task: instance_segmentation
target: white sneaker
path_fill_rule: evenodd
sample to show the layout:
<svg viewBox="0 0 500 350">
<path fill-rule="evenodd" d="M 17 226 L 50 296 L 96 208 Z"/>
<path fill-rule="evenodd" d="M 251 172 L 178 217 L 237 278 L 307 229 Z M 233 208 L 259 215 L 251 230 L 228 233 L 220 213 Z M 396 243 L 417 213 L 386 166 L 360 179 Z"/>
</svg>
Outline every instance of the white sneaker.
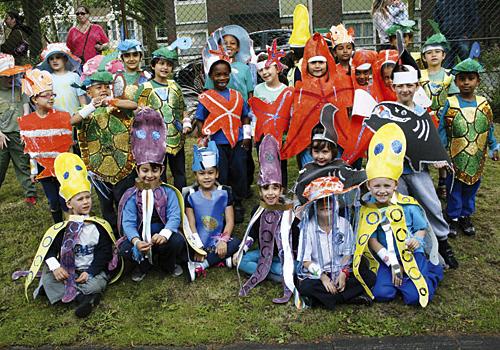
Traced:
<svg viewBox="0 0 500 350">
<path fill-rule="evenodd" d="M 187 264 L 188 266 L 190 281 L 192 282 L 198 277 L 201 275 L 206 276 L 206 271 L 202 265 L 202 263 L 189 261 Z"/>
<path fill-rule="evenodd" d="M 232 261 L 232 257 L 229 257 L 225 259 L 225 264 L 227 268 L 231 269 L 233 266 Z"/>
<path fill-rule="evenodd" d="M 177 277 L 183 274 L 183 270 L 181 266 L 177 264 L 175 264 L 175 268 L 173 273 L 172 274 L 173 277 Z"/>
</svg>

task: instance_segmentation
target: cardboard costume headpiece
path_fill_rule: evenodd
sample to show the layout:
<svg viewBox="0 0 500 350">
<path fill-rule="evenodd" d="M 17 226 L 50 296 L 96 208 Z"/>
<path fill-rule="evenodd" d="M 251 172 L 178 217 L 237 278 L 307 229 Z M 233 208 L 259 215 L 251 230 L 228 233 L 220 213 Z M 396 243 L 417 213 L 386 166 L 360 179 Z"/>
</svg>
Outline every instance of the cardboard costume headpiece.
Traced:
<svg viewBox="0 0 500 350">
<path fill-rule="evenodd" d="M 271 135 L 267 134 L 269 135 L 265 135 L 259 147 L 259 162 L 260 166 L 259 177 L 257 184 L 261 186 L 273 184 L 282 184 L 282 180 L 281 163 L 279 145 L 278 141 Z"/>
<path fill-rule="evenodd" d="M 195 172 L 218 166 L 219 155 L 217 146 L 215 141 L 209 141 L 207 147 L 199 147 L 196 145 L 193 146 L 193 157 L 192 170 Z"/>
<path fill-rule="evenodd" d="M 362 49 L 356 51 L 353 56 L 352 63 L 352 67 L 356 70 L 366 70 L 370 69 L 375 62 L 377 58 L 377 52 L 372 50 L 368 50 Z"/>
<path fill-rule="evenodd" d="M 389 178 L 397 181 L 403 172 L 403 167 L 406 150 L 406 138 L 402 129 L 396 123 L 389 123 L 382 126 L 373 136 L 370 142 L 368 154 L 368 161 L 366 167 L 366 172 L 368 180 L 379 178 Z"/>
<path fill-rule="evenodd" d="M 51 73 L 37 69 L 33 69 L 27 71 L 24 78 L 22 80 L 22 92 L 29 97 L 35 96 L 45 91 L 51 90 L 53 89 L 52 84 L 53 83 Z"/>
<path fill-rule="evenodd" d="M 408 71 L 404 71 L 394 72 L 393 75 L 394 75 L 393 82 L 394 85 L 403 84 L 411 84 L 418 83 L 419 79 L 418 72 L 415 68 L 409 65 L 404 65 L 402 66 L 408 69 Z"/>
<path fill-rule="evenodd" d="M 166 125 L 160 113 L 152 108 L 146 107 L 139 110 L 134 119 L 131 132 L 131 143 L 132 153 L 136 162 L 137 166 L 148 163 L 163 164 L 166 150 Z"/>
<path fill-rule="evenodd" d="M 159 58 L 171 61 L 177 61 L 178 59 L 178 54 L 176 49 L 171 50 L 166 47 L 161 47 L 153 52 L 152 55 L 152 59 Z"/>
<path fill-rule="evenodd" d="M 459 63 L 454 67 L 453 68 L 451 72 L 452 74 L 456 75 L 460 73 L 483 73 L 484 69 L 482 65 L 477 61 L 473 59 L 469 58 L 468 58 L 463 61 Z"/>
<path fill-rule="evenodd" d="M 421 52 L 424 53 L 430 50 L 437 49 L 444 50 L 450 49 L 446 38 L 441 32 L 438 23 L 431 19 L 428 19 L 428 22 L 434 31 L 435 34 L 429 37 L 422 46 Z"/>
<path fill-rule="evenodd" d="M 337 145 L 338 137 L 334 124 L 335 115 L 338 110 L 339 109 L 332 104 L 329 103 L 324 105 L 321 111 L 320 118 L 320 123 L 324 130 L 320 133 L 312 134 L 312 141 L 319 140 L 324 140 L 332 143 Z"/>
<path fill-rule="evenodd" d="M 82 192 L 90 192 L 91 186 L 88 176 L 87 169 L 82 159 L 77 155 L 66 152 L 58 155 L 54 162 L 54 168 L 57 179 L 60 184 L 59 194 L 67 201 L 76 195 Z"/>
<path fill-rule="evenodd" d="M 277 39 L 273 39 L 272 46 L 267 48 L 267 60 L 265 61 L 258 62 L 256 65 L 257 70 L 263 69 L 264 67 L 268 67 L 273 64 L 275 64 L 279 72 L 280 71 L 284 68 L 284 66 L 281 62 L 280 59 L 286 56 L 286 55 L 283 49 L 279 50 L 277 48 Z"/>
<path fill-rule="evenodd" d="M 341 23 L 340 25 L 334 26 L 331 27 L 329 32 L 326 36 L 332 40 L 332 46 L 334 47 L 340 44 L 342 44 L 349 43 L 354 44 L 354 29 L 352 28 L 346 29 L 344 25 Z"/>
<path fill-rule="evenodd" d="M 50 66 L 49 60 L 51 56 L 58 54 L 64 55 L 67 59 L 66 66 L 66 70 L 71 71 L 77 71 L 81 64 L 81 59 L 71 53 L 70 49 L 66 45 L 65 43 L 60 42 L 58 43 L 52 43 L 48 44 L 46 48 L 42 51 L 41 56 L 42 61 L 37 68 L 41 70 L 45 70 L 50 72 L 53 70 Z"/>
<path fill-rule="evenodd" d="M 417 30 L 416 26 L 416 22 L 412 20 L 405 20 L 398 23 L 393 24 L 392 26 L 387 29 L 385 33 L 388 37 L 395 36 L 397 31 L 399 30 L 400 31 L 404 34 L 412 34 Z"/>
<path fill-rule="evenodd" d="M 304 47 L 311 36 L 310 29 L 310 24 L 309 13 L 307 7 L 302 4 L 298 4 L 295 8 L 293 14 L 293 26 L 292 33 L 289 39 L 289 43 L 291 47 Z"/>
<path fill-rule="evenodd" d="M 118 44 L 117 49 L 119 52 L 120 50 L 120 55 L 126 53 L 139 52 L 143 53 L 143 49 L 142 45 L 138 40 L 132 39 L 125 39 Z"/>
</svg>

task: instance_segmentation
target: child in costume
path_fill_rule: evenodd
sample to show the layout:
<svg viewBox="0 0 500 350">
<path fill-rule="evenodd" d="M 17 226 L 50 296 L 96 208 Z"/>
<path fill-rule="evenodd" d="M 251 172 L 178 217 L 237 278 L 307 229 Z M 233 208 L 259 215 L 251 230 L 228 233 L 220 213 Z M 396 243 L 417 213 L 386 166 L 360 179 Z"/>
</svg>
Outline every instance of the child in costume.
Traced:
<svg viewBox="0 0 500 350">
<path fill-rule="evenodd" d="M 476 61 L 469 58 L 456 65 L 451 72 L 455 75 L 455 82 L 461 93 L 448 97 L 440 115 L 439 133 L 442 143 L 448 150 L 453 163 L 454 173 L 449 173 L 446 180 L 447 192 L 447 205 L 446 212 L 449 220 L 450 234 L 456 236 L 460 228 L 467 236 L 472 236 L 476 233 L 470 217 L 475 211 L 476 194 L 479 188 L 488 148 L 490 149 L 490 157 L 496 162 L 499 158 L 499 146 L 494 135 L 494 127 L 492 110 L 486 99 L 474 93 L 480 82 L 480 74 L 484 68 Z"/>
<path fill-rule="evenodd" d="M 308 10 L 306 6 L 302 4 L 297 4 L 293 13 L 293 28 L 288 42 L 291 50 L 294 65 L 288 70 L 287 75 L 288 85 L 291 87 L 295 87 L 297 82 L 302 80 L 302 72 L 304 51 L 307 41 L 311 38 L 310 27 L 310 19 Z"/>
<path fill-rule="evenodd" d="M 195 144 L 192 169 L 195 174 L 197 184 L 184 190 L 185 192 L 186 213 L 191 230 L 199 236 L 201 244 L 199 248 L 207 252 L 206 256 L 194 253 L 194 261 L 188 261 L 191 282 L 198 276 L 204 275 L 209 267 L 225 262 L 226 266 L 230 268 L 232 266 L 231 257 L 236 251 L 240 243 L 239 238 L 231 237 L 234 227 L 234 214 L 232 193 L 229 187 L 217 184 L 218 170 L 218 160 L 219 156 L 217 146 L 214 141 L 210 141 L 207 148 L 198 148 Z"/>
<path fill-rule="evenodd" d="M 243 97 L 238 91 L 228 88 L 228 84 L 230 80 L 231 65 L 226 61 L 215 56 L 211 56 L 208 70 L 210 78 L 214 81 L 214 89 L 208 90 L 199 96 L 199 103 L 195 114 L 200 134 L 216 142 L 219 154 L 219 180 L 221 184 L 231 186 L 234 196 L 235 222 L 240 224 L 243 220 L 244 212 L 242 201 L 247 195 L 247 159 L 247 151 L 251 145 L 251 127 L 249 117 L 249 108 Z"/>
<path fill-rule="evenodd" d="M 278 282 L 282 283 L 284 291 L 283 297 L 274 298 L 273 302 L 278 304 L 287 303 L 295 289 L 293 280 L 294 264 L 294 254 L 296 250 L 298 231 L 297 222 L 294 221 L 293 204 L 289 202 L 285 202 L 282 196 L 283 191 L 279 152 L 279 142 L 270 134 L 264 136 L 260 146 L 259 155 L 260 168 L 258 185 L 261 197 L 260 205 L 255 209 L 243 239 L 243 243 L 233 257 L 238 267 L 238 273 L 240 269 L 251 277 L 240 287 L 239 296 L 246 296 L 258 284 L 266 278 Z M 258 249 L 250 250 L 254 242 L 258 242 Z"/>
<path fill-rule="evenodd" d="M 377 85 L 374 83 L 376 74 L 380 73 L 373 69 L 377 58 L 377 53 L 376 51 L 360 49 L 355 52 L 352 60 L 351 69 L 351 77 L 353 80 L 353 85 L 354 89 L 363 89 L 373 96 L 378 101 L 382 101 L 382 97 Z"/>
<path fill-rule="evenodd" d="M 112 74 L 106 71 L 97 70 L 84 80 L 83 85 L 91 102 L 83 107 L 71 117 L 71 124 L 77 126 L 78 132 L 78 139 L 83 161 L 91 173 L 91 178 L 97 191 L 103 217 L 110 223 L 115 233 L 118 233 L 116 213 L 116 208 L 124 192 L 133 185 L 135 176 L 133 157 L 130 148 L 130 131 L 133 118 L 133 112 L 137 107 L 136 103 L 129 100 L 112 98 L 110 86 L 113 79 Z"/>
<path fill-rule="evenodd" d="M 413 44 L 413 36 L 416 29 L 416 25 L 415 21 L 406 19 L 402 21 L 395 23 L 391 26 L 385 31 L 386 34 L 389 39 L 389 41 L 391 48 L 396 49 L 397 47 L 397 34 L 396 36 L 397 31 L 401 31 L 403 35 L 404 45 L 406 48 Z"/>
<path fill-rule="evenodd" d="M 119 229 L 124 236 L 119 243 L 120 254 L 136 266 L 132 273 L 132 281 L 140 282 L 151 268 L 153 264 L 157 264 L 164 272 L 178 276 L 183 273 L 180 264 L 185 262 L 186 243 L 181 233 L 183 214 L 183 203 L 181 194 L 175 187 L 162 183 L 161 176 L 164 170 L 163 163 L 165 156 L 167 128 L 161 115 L 156 111 L 147 107 L 141 109 L 135 117 L 131 133 L 132 153 L 136 162 L 138 178 L 134 186 L 125 192 L 119 203 L 118 215 Z"/>
<path fill-rule="evenodd" d="M 284 56 L 284 51 L 277 51 L 277 41 L 274 39 L 272 48 L 268 48 L 268 54 L 263 54 L 259 55 L 257 65 L 257 72 L 264 81 L 255 87 L 255 93 L 253 97 L 249 99 L 248 103 L 255 118 L 255 129 L 254 138 L 258 152 L 262 137 L 270 133 L 279 142 L 280 148 L 288 129 L 293 98 L 293 89 L 280 82 L 279 75 L 283 68 L 280 58 Z M 286 187 L 287 181 L 287 160 L 281 161 L 282 176 L 283 176 L 282 182 Z"/>
<path fill-rule="evenodd" d="M 179 190 L 186 186 L 184 141 L 185 143 L 185 135 L 191 131 L 192 127 L 190 119 L 187 116 L 185 111 L 186 107 L 180 86 L 172 79 L 172 73 L 178 57 L 176 50 L 171 50 L 166 47 L 162 47 L 152 53 L 151 66 L 154 72 L 154 76 L 152 80 L 141 85 L 137 91 L 135 99 L 139 106 L 147 106 L 159 111 L 163 117 L 167 127 L 167 144 L 165 161 L 168 163 L 174 179 L 174 186 Z"/>
<path fill-rule="evenodd" d="M 65 201 L 59 194 L 60 185 L 55 176 L 54 161 L 59 154 L 70 151 L 73 144 L 72 138 L 71 115 L 67 112 L 55 110 L 54 105 L 56 95 L 53 91 L 53 82 L 51 74 L 37 69 L 26 71 L 25 77 L 22 81 L 22 89 L 24 94 L 30 98 L 35 107 L 35 111 L 18 119 L 21 137 L 25 146 L 25 152 L 29 154 L 31 159 L 31 175 L 41 183 L 49 204 L 50 212 L 55 223 L 63 222 L 63 211 L 67 211 Z"/>
<path fill-rule="evenodd" d="M 0 188 L 4 181 L 11 158 L 13 163 L 16 176 L 25 193 L 25 202 L 31 205 L 36 204 L 36 189 L 30 178 L 30 163 L 29 156 L 24 153 L 24 147 L 21 140 L 17 118 L 23 115 L 23 104 L 21 90 L 17 83 L 16 76 L 26 70 L 26 68 L 14 66 L 0 71 Z"/>
<path fill-rule="evenodd" d="M 370 192 L 363 197 L 363 204 L 360 214 L 354 263 L 354 275 L 360 274 L 359 265 L 363 256 L 368 257 L 373 269 L 377 272 L 376 283 L 370 292 L 370 285 L 363 284 L 367 293 L 378 301 L 392 301 L 398 292 L 402 294 L 404 303 L 410 305 L 419 304 L 424 308 L 434 296 L 438 283 L 443 277 L 443 270 L 439 263 L 437 248 L 437 240 L 429 226 L 424 211 L 413 197 L 401 195 L 396 190 L 399 179 L 403 171 L 403 165 L 406 149 L 406 138 L 400 127 L 393 123 L 388 123 L 377 130 L 370 143 L 366 171 L 368 180 L 367 185 Z M 372 257 L 372 252 L 376 254 L 376 260 Z M 431 256 L 427 259 L 426 252 Z"/>
<path fill-rule="evenodd" d="M 432 103 L 430 110 L 431 117 L 436 118 L 440 113 L 440 109 L 444 107 L 448 96 L 458 93 L 459 91 L 453 81 L 453 77 L 447 70 L 442 67 L 443 62 L 446 56 L 446 50 L 448 46 L 446 39 L 443 34 L 438 32 L 427 39 L 422 48 L 423 59 L 427 65 L 427 69 L 421 70 L 421 74 L 420 83 L 424 90 L 427 96 L 431 99 Z M 439 172 L 438 189 L 437 187 L 438 196 L 442 199 L 446 199 L 446 178 L 447 176 L 446 169 L 440 169 Z"/>
<path fill-rule="evenodd" d="M 332 40 L 333 52 L 334 57 L 337 62 L 337 68 L 339 71 L 341 67 L 347 73 L 351 72 L 350 66 L 350 62 L 353 55 L 355 49 L 354 38 L 354 31 L 352 28 L 346 29 L 343 24 L 339 24 L 339 25 L 331 27 L 327 37 Z"/>
<path fill-rule="evenodd" d="M 121 91 L 122 93 L 122 97 L 130 100 L 134 100 L 138 87 L 148 81 L 151 77 L 149 72 L 141 70 L 141 63 L 144 55 L 144 51 L 141 43 L 134 39 L 125 39 L 118 44 L 117 49 L 119 52 L 119 56 L 124 65 L 124 71 L 116 74 L 115 79 L 115 86 L 117 78 L 121 80 L 122 87 Z"/>
<path fill-rule="evenodd" d="M 333 311 L 338 304 L 347 303 L 371 305 L 371 300 L 365 293 L 363 287 L 359 281 L 360 277 L 370 286 L 375 283 L 375 274 L 368 269 L 368 265 L 364 260 L 361 266 L 361 275 L 351 277 L 352 265 L 352 257 L 355 245 L 355 237 L 350 223 L 355 221 L 359 207 L 359 187 L 366 179 L 364 172 L 348 172 L 334 164 L 329 164 L 322 167 L 310 162 L 300 174 L 296 184 L 295 192 L 302 206 L 298 209 L 301 213 L 299 248 L 297 258 L 299 264 L 297 274 L 299 280 L 297 288 L 306 306 L 322 306 Z"/>
<path fill-rule="evenodd" d="M 376 61 L 373 65 L 373 70 L 377 73 L 373 75 L 373 84 L 377 86 L 376 89 L 380 90 L 380 95 L 383 101 L 396 101 L 396 95 L 392 87 L 392 72 L 398 60 L 398 52 L 395 50 L 381 50 L 378 54 Z"/>
<path fill-rule="evenodd" d="M 111 277 L 109 273 L 116 269 L 118 260 L 113 253 L 114 236 L 111 227 L 106 221 L 96 217 L 88 217 L 92 207 L 92 201 L 90 191 L 91 187 L 88 177 L 87 170 L 82 160 L 76 155 L 69 153 L 62 153 L 55 159 L 54 166 L 57 178 L 60 183 L 60 193 L 71 213 L 67 221 L 56 224 L 47 230 L 38 249 L 25 282 L 25 292 L 27 298 L 27 289 L 42 266 L 42 273 L 39 286 L 34 293 L 35 298 L 43 291 L 52 305 L 57 302 L 68 303 L 74 301 L 76 305 L 75 314 L 79 317 L 87 317 L 98 303 Z M 110 283 L 114 282 L 119 277 L 118 273 Z"/>
</svg>

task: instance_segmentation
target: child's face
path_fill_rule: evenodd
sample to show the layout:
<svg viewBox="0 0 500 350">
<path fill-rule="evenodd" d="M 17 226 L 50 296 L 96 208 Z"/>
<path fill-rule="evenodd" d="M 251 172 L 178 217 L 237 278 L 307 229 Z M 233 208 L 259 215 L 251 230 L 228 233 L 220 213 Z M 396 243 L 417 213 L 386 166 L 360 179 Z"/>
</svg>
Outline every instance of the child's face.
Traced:
<svg viewBox="0 0 500 350">
<path fill-rule="evenodd" d="M 387 66 L 382 69 L 382 76 L 384 84 L 386 87 L 391 88 L 393 82 L 391 78 L 391 75 L 394 68 L 394 66 Z"/>
<path fill-rule="evenodd" d="M 307 68 L 309 73 L 310 74 L 314 77 L 318 78 L 324 76 L 327 72 L 327 62 L 321 61 L 314 61 L 312 62 L 308 62 Z"/>
<path fill-rule="evenodd" d="M 414 95 L 416 91 L 418 84 L 414 83 L 413 84 L 409 83 L 407 84 L 396 84 L 398 85 L 393 84 L 393 87 L 397 97 L 397 102 L 398 102 L 404 105 L 409 105 L 412 103 Z"/>
<path fill-rule="evenodd" d="M 443 50 L 439 49 L 431 49 L 433 50 L 429 50 L 424 53 L 424 58 L 428 65 L 428 66 L 435 67 L 440 67 L 445 57 L 445 53 Z"/>
<path fill-rule="evenodd" d="M 66 202 L 68 208 L 71 209 L 74 215 L 89 215 L 92 207 L 92 201 L 90 192 L 85 191 L 79 193 L 71 198 L 70 200 Z"/>
<path fill-rule="evenodd" d="M 45 110 L 49 110 L 53 108 L 54 100 L 56 96 L 53 92 L 53 90 L 47 90 L 32 98 L 33 102 L 36 105 L 37 109 Z"/>
<path fill-rule="evenodd" d="M 274 81 L 279 78 L 278 77 L 278 72 L 277 68 L 275 64 L 271 64 L 269 67 L 265 67 L 261 69 L 258 70 L 258 73 L 260 76 L 264 81 L 264 82 L 269 83 Z"/>
<path fill-rule="evenodd" d="M 51 68 L 53 72 L 61 72 L 65 71 L 65 65 L 67 61 L 67 59 L 63 54 L 57 53 L 50 56 L 49 55 L 48 61 Z"/>
<path fill-rule="evenodd" d="M 213 66 L 211 71 L 210 74 L 210 78 L 213 80 L 214 84 L 214 88 L 221 91 L 226 89 L 230 79 L 230 70 L 226 63 L 218 63 Z"/>
<path fill-rule="evenodd" d="M 413 43 L 413 34 L 411 33 L 404 33 L 403 37 L 404 41 L 405 47 L 407 47 L 411 44 Z"/>
<path fill-rule="evenodd" d="M 397 187 L 397 181 L 387 178 L 374 178 L 376 179 L 369 180 L 367 184 L 368 189 L 374 197 L 379 204 L 388 204 L 392 197 Z"/>
<path fill-rule="evenodd" d="M 313 159 L 315 163 L 321 166 L 323 166 L 327 164 L 332 161 L 333 157 L 333 154 L 331 150 L 326 146 L 320 150 L 312 148 L 311 151 Z"/>
<path fill-rule="evenodd" d="M 163 79 L 167 79 L 168 78 L 170 73 L 172 73 L 173 69 L 173 65 L 170 61 L 163 59 L 159 59 L 158 61 L 153 68 L 156 77 Z"/>
<path fill-rule="evenodd" d="M 282 192 L 282 186 L 279 184 L 275 183 L 273 184 L 266 185 L 259 187 L 259 188 L 262 200 L 268 205 L 274 205 L 278 204 L 280 196 L 281 196 Z"/>
<path fill-rule="evenodd" d="M 100 84 L 95 84 L 87 88 L 87 93 L 90 98 L 106 97 L 111 96 L 110 84 L 98 83 Z"/>
<path fill-rule="evenodd" d="M 472 73 L 460 73 L 456 76 L 455 81 L 456 86 L 457 86 L 460 91 L 461 94 L 467 94 L 465 95 L 473 94 L 475 90 L 478 86 L 480 82 L 480 79 L 477 73 L 470 72 Z"/>
<path fill-rule="evenodd" d="M 131 72 L 139 70 L 142 56 L 143 55 L 139 52 L 128 52 L 122 54 L 121 57 L 124 63 L 126 70 Z"/>
<path fill-rule="evenodd" d="M 395 35 L 394 36 L 390 36 L 389 38 L 389 42 L 392 47 L 395 48 L 397 47 L 397 39 Z"/>
<path fill-rule="evenodd" d="M 139 166 L 137 170 L 138 170 L 138 176 L 141 181 L 146 184 L 153 185 L 154 185 L 160 182 L 160 177 L 163 172 L 164 168 L 165 167 L 154 164 L 148 163 L 147 163 Z"/>
<path fill-rule="evenodd" d="M 223 38 L 227 53 L 231 58 L 235 57 L 239 51 L 239 46 L 238 41 L 234 36 L 230 35 L 225 35 Z"/>
<path fill-rule="evenodd" d="M 334 49 L 334 53 L 337 58 L 338 58 L 339 62 L 349 62 L 353 52 L 353 45 L 350 43 L 345 43 L 343 44 L 338 44 Z"/>
<path fill-rule="evenodd" d="M 371 67 L 370 69 L 364 70 L 360 70 L 356 69 L 355 72 L 355 77 L 358 84 L 362 86 L 366 86 L 369 85 L 371 73 Z"/>
<path fill-rule="evenodd" d="M 202 170 L 195 172 L 195 174 L 196 180 L 202 190 L 211 190 L 215 187 L 216 181 L 218 177 L 218 171 L 215 167 L 211 167 L 204 170 Z"/>
</svg>

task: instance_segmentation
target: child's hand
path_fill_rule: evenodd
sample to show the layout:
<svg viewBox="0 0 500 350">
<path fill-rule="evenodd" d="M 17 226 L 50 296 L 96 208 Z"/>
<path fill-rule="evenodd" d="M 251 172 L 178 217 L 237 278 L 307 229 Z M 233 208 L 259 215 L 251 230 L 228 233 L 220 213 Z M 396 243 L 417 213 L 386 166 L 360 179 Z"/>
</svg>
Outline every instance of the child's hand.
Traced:
<svg viewBox="0 0 500 350">
<path fill-rule="evenodd" d="M 161 245 L 167 243 L 167 238 L 159 234 L 154 234 L 151 239 L 153 245 Z"/>
<path fill-rule="evenodd" d="M 137 243 L 137 249 L 142 253 L 147 253 L 151 247 L 151 244 L 143 241 L 141 241 Z"/>
<path fill-rule="evenodd" d="M 200 147 L 207 147 L 209 140 L 209 136 L 207 135 L 203 135 L 203 136 L 199 138 L 197 142 L 199 148 Z"/>
<path fill-rule="evenodd" d="M 493 152 L 492 160 L 494 161 L 498 161 L 499 159 L 499 154 L 498 150 L 497 150 Z"/>
<path fill-rule="evenodd" d="M 104 106 L 105 97 L 95 97 L 97 98 L 93 98 L 91 102 L 94 106 L 95 107 L 97 108 L 101 106 Z"/>
<path fill-rule="evenodd" d="M 78 283 L 84 283 L 88 281 L 89 277 L 88 273 L 86 272 L 82 272 L 76 280 L 75 278 L 75 282 Z"/>
<path fill-rule="evenodd" d="M 70 277 L 69 276 L 68 272 L 62 267 L 59 267 L 53 271 L 54 278 L 58 281 L 63 281 Z"/>
<path fill-rule="evenodd" d="M 219 241 L 216 246 L 216 254 L 222 259 L 226 256 L 227 252 L 227 243 L 223 241 Z"/>
<path fill-rule="evenodd" d="M 338 276 L 335 283 L 337 290 L 340 293 L 344 291 L 346 283 L 346 276 L 344 272 L 342 271 L 341 271 Z"/>
<path fill-rule="evenodd" d="M 238 258 L 238 253 L 237 251 L 234 255 L 233 253 L 232 260 L 233 267 L 236 267 L 237 266 Z"/>
<path fill-rule="evenodd" d="M 242 139 L 242 143 L 241 147 L 243 147 L 246 151 L 250 150 L 252 146 L 251 139 L 244 139 L 243 141 Z"/>
<path fill-rule="evenodd" d="M 413 251 L 419 248 L 420 246 L 420 244 L 418 240 L 414 238 L 412 238 L 406 242 L 406 244 L 407 248 Z"/>
<path fill-rule="evenodd" d="M 31 184 L 32 183 L 37 183 L 38 181 L 36 180 L 36 176 L 38 175 L 30 175 Z"/>
<path fill-rule="evenodd" d="M 195 252 L 194 255 L 193 260 L 197 262 L 200 262 L 204 261 L 205 257 L 202 255 Z"/>
<path fill-rule="evenodd" d="M 0 131 L 0 150 L 1 150 L 7 147 L 7 142 L 11 140 L 4 134 Z"/>
<path fill-rule="evenodd" d="M 391 266 L 392 276 L 392 280 L 393 284 L 397 287 L 399 287 L 401 286 L 403 281 L 402 276 L 402 271 L 400 266 L 399 264 L 397 265 L 393 265 Z"/>
<path fill-rule="evenodd" d="M 334 283 L 333 282 L 327 275 L 323 273 L 320 278 L 321 281 L 326 290 L 331 294 L 336 294 L 337 292 L 337 288 L 336 288 Z"/>
</svg>

